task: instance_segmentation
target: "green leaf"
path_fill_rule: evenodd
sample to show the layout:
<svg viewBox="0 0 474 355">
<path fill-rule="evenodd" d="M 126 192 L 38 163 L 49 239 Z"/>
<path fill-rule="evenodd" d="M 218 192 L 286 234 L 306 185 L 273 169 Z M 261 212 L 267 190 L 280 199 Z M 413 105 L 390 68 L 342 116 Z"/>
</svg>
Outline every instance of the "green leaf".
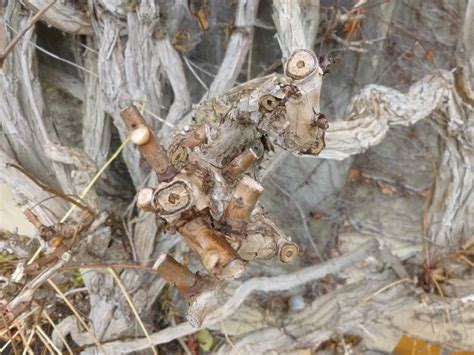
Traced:
<svg viewBox="0 0 474 355">
<path fill-rule="evenodd" d="M 210 351 L 214 343 L 214 340 L 212 334 L 206 329 L 202 329 L 197 333 L 196 338 L 202 350 L 207 352 Z"/>
</svg>

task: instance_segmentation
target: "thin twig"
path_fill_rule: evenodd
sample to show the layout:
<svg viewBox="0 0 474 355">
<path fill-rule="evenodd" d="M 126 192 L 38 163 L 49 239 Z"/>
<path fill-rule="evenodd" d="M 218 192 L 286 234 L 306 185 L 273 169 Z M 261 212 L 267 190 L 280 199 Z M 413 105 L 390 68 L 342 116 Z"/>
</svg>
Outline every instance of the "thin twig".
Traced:
<svg viewBox="0 0 474 355">
<path fill-rule="evenodd" d="M 18 42 L 25 34 L 40 18 L 50 7 L 55 4 L 56 0 L 52 0 L 28 21 L 24 28 L 19 31 L 13 39 L 7 46 L 4 51 L 0 55 L 0 69 L 3 65 L 4 61 L 9 54 L 13 49 Z"/>
<path fill-rule="evenodd" d="M 23 320 L 20 324 L 19 329 L 21 330 L 20 334 L 22 335 L 22 340 L 24 344 L 24 347 L 23 354 L 26 354 L 27 350 L 30 355 L 34 355 L 34 353 L 30 346 L 30 344 L 36 332 L 35 329 L 36 325 L 38 325 L 40 321 L 40 316 L 43 306 L 39 306 L 39 311 L 36 315 L 34 320 L 31 327 L 31 331 L 30 335 L 27 340 L 23 335 L 23 329 L 21 329 L 26 327 L 26 322 Z"/>
<path fill-rule="evenodd" d="M 42 182 L 36 178 L 24 168 L 14 163 L 7 163 L 6 166 L 8 167 L 12 167 L 19 171 L 28 178 L 34 183 L 42 189 L 47 192 L 59 197 L 88 212 L 93 216 L 95 215 L 94 211 L 86 205 L 74 199 L 69 195 L 50 187 Z"/>
<path fill-rule="evenodd" d="M 115 271 L 115 270 L 110 267 L 109 266 L 108 270 L 111 274 L 119 287 L 120 288 L 130 307 L 136 318 L 146 337 L 149 341 L 151 350 L 152 350 L 155 355 L 159 355 L 158 354 L 153 343 L 150 338 L 149 334 L 142 321 L 136 309 L 125 288 L 121 280 Z"/>
<path fill-rule="evenodd" d="M 72 66 L 88 74 L 97 79 L 99 79 L 99 75 L 94 72 L 89 70 L 83 66 L 77 64 L 73 62 L 58 56 L 56 54 L 52 53 L 41 47 L 35 43 L 30 41 L 29 44 L 36 48 L 36 49 L 50 57 L 67 64 Z M 143 110 L 153 118 L 170 127 L 174 129 L 177 127 L 155 113 L 147 109 Z M 128 94 L 123 89 L 119 89 L 118 92 Z M 6 24 L 12 31 L 16 31 L 14 28 L 7 24 Z M 159 106 L 165 109 L 169 109 L 167 107 L 160 105 Z"/>
<path fill-rule="evenodd" d="M 25 351 L 28 350 L 30 354 L 34 354 L 31 349 L 30 346 L 30 344 L 33 338 L 36 333 L 36 332 L 35 328 L 33 328 L 24 346 L 25 346 L 25 348 L 23 352 L 24 355 L 25 353 Z"/>
<path fill-rule="evenodd" d="M 9 331 L 7 330 L 13 327 L 13 326 L 17 326 L 17 328 L 20 328 L 21 327 L 20 322 L 24 321 L 27 318 L 32 314 L 39 308 L 37 307 L 36 307 L 29 311 L 26 315 L 24 313 L 18 316 L 17 317 L 17 318 L 13 320 L 11 325 L 7 326 L 9 327 L 0 332 L 0 336 L 2 336 L 6 333 Z"/>
<path fill-rule="evenodd" d="M 177 340 L 183 349 L 186 354 L 187 355 L 193 355 L 193 354 L 187 345 L 183 338 L 179 337 Z M 171 313 L 170 317 L 170 321 L 172 326 L 176 326 L 176 321 L 173 312 L 169 312 Z"/>
<path fill-rule="evenodd" d="M 8 340 L 0 349 L 0 354 L 3 354 L 4 351 L 12 341 L 14 338 L 20 334 L 21 329 L 18 329 L 12 336 L 12 337 L 8 339 Z"/>
</svg>

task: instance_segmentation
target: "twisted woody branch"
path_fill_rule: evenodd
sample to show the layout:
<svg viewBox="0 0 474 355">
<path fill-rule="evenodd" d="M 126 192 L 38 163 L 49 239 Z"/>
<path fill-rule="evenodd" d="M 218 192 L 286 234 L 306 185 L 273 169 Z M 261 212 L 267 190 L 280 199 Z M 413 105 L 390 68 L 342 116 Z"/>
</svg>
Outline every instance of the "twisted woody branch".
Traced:
<svg viewBox="0 0 474 355">
<path fill-rule="evenodd" d="M 291 262 L 298 254 L 298 246 L 289 239 L 264 212 L 258 200 L 264 190 L 258 181 L 257 167 L 273 144 L 299 154 L 317 155 L 325 147 L 324 134 L 328 124 L 318 107 L 323 71 L 314 53 L 307 50 L 298 50 L 292 54 L 285 66 L 285 74 L 275 74 L 248 82 L 231 90 L 225 95 L 202 103 L 195 111 L 192 124 L 176 134 L 171 145 L 166 150 L 160 143 L 137 109 L 133 105 L 124 109 L 121 115 L 130 133 L 131 140 L 138 146 L 143 156 L 156 173 L 160 183 L 155 187 L 145 187 L 138 193 L 137 202 L 138 207 L 155 214 L 180 234 L 184 241 L 199 257 L 209 276 L 195 274 L 165 253 L 156 262 L 154 268 L 165 280 L 174 285 L 189 302 L 188 319 L 194 326 L 199 326 L 210 309 L 215 305 L 217 292 L 223 283 L 240 277 L 244 272 L 246 262 L 256 259 L 267 260 L 276 256 L 283 262 Z"/>
</svg>

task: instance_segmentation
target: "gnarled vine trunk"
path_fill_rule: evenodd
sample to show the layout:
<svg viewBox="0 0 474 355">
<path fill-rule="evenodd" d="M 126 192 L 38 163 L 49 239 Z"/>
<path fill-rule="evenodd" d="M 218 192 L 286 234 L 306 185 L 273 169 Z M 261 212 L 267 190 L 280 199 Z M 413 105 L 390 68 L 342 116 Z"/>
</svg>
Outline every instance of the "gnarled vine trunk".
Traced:
<svg viewBox="0 0 474 355">
<path fill-rule="evenodd" d="M 0 181 L 13 191 L 16 203 L 38 230 L 26 238 L 9 232 L 0 233 L 0 251 L 9 257 L 1 261 L 2 339 L 12 338 L 12 346 L 32 351 L 36 346 L 88 353 L 124 353 L 162 346 L 167 351 L 174 351 L 173 339 L 189 353 L 198 326 L 210 329 L 216 342 L 213 351 L 224 353 L 260 353 L 322 348 L 330 339 L 336 343 L 353 336 L 361 341 L 348 345 L 361 350 L 392 351 L 402 334 L 465 349 L 473 349 L 471 312 L 474 221 L 473 173 L 474 127 L 473 1 L 405 2 L 343 1 L 337 6 L 330 1 L 250 0 L 223 1 L 68 1 L 29 0 L 0 2 Z M 56 287 L 65 292 L 79 313 L 66 309 Z M 40 11 L 40 22 L 28 28 L 28 21 Z M 16 42 L 12 41 L 22 29 L 27 29 Z"/>
</svg>

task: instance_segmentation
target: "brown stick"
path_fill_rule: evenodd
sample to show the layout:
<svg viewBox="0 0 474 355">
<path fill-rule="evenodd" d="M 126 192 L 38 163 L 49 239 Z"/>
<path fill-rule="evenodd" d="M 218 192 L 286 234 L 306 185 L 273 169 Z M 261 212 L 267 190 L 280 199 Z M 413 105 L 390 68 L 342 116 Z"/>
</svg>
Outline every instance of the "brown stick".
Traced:
<svg viewBox="0 0 474 355">
<path fill-rule="evenodd" d="M 187 319 L 193 327 L 199 327 L 202 323 L 206 315 L 217 306 L 218 292 L 220 288 L 220 284 L 208 277 L 192 273 L 187 267 L 181 264 L 168 254 L 162 254 L 157 260 L 153 267 L 165 280 L 175 286 L 180 293 L 188 300 L 189 306 L 187 314 Z"/>
<path fill-rule="evenodd" d="M 9 54 L 13 49 L 18 42 L 25 34 L 40 18 L 50 7 L 56 3 L 56 0 L 51 0 L 46 6 L 39 10 L 39 12 L 30 19 L 27 23 L 24 28 L 19 31 L 13 39 L 8 45 L 2 53 L 0 53 L 0 68 L 2 68 L 4 61 Z"/>
<path fill-rule="evenodd" d="M 229 178 L 234 178 L 240 175 L 250 168 L 253 164 L 259 157 L 252 149 L 248 149 L 236 157 L 223 169 L 223 173 L 224 177 Z"/>
<path fill-rule="evenodd" d="M 259 198 L 263 192 L 263 187 L 256 181 L 248 176 L 244 176 L 238 184 L 233 192 L 232 197 L 224 212 L 223 218 L 222 222 L 230 227 L 235 231 L 239 230 L 242 231 L 246 224 Z"/>
<path fill-rule="evenodd" d="M 185 266 L 176 261 L 173 257 L 167 254 L 161 254 L 153 266 L 153 269 L 159 273 L 167 282 L 175 286 L 180 293 L 188 299 L 199 294 L 209 286 L 209 281 L 204 277 L 197 275 L 192 272 Z"/>
<path fill-rule="evenodd" d="M 171 164 L 168 159 L 165 149 L 160 144 L 156 136 L 150 126 L 146 124 L 144 119 L 136 107 L 132 105 L 122 110 L 120 114 L 126 125 L 131 135 L 135 129 L 143 130 L 144 128 L 148 129 L 148 134 L 142 134 L 137 138 L 142 141 L 135 141 L 146 160 L 155 171 L 159 180 L 162 181 L 170 181 L 177 173 L 176 169 Z"/>
<path fill-rule="evenodd" d="M 222 235 L 205 222 L 203 218 L 198 217 L 178 229 L 185 242 L 199 255 L 204 266 L 209 272 L 213 273 L 216 277 L 226 279 L 232 279 L 240 277 L 244 270 L 243 264 L 238 255 Z"/>
</svg>

